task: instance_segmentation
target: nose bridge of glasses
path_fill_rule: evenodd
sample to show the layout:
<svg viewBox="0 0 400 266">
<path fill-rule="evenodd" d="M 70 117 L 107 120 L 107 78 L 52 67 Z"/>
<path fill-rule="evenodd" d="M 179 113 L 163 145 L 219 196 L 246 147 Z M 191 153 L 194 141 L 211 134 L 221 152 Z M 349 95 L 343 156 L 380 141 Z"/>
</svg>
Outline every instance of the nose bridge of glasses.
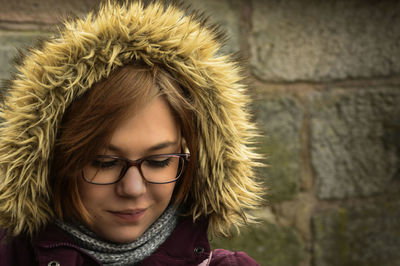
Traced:
<svg viewBox="0 0 400 266">
<path fill-rule="evenodd" d="M 140 165 L 144 159 L 143 157 L 142 159 L 138 159 L 133 161 L 128 159 L 125 159 L 126 164 L 127 168 L 130 168 L 132 166 L 136 166 L 138 169 L 140 166 Z"/>
<path fill-rule="evenodd" d="M 127 159 L 125 160 L 124 160 L 126 164 L 125 171 L 124 169 L 123 175 L 127 175 L 126 174 L 130 169 L 133 165 L 134 166 L 136 167 L 138 172 L 143 179 L 144 179 L 144 177 L 141 168 L 141 164 L 144 160 L 145 159 L 140 159 L 132 161 Z"/>
</svg>

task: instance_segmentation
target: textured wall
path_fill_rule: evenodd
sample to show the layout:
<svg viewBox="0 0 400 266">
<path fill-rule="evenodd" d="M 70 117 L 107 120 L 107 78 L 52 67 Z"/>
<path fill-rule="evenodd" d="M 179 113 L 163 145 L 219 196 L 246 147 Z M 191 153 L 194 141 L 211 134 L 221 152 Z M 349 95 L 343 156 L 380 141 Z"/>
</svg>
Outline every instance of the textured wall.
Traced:
<svg viewBox="0 0 400 266">
<path fill-rule="evenodd" d="M 220 23 L 230 36 L 225 51 L 239 53 L 250 76 L 254 118 L 263 133 L 259 141 L 259 150 L 265 154 L 265 161 L 270 167 L 258 171 L 269 187 L 267 198 L 269 202 L 259 213 L 262 223 L 243 231 L 241 235 L 228 240 L 214 239 L 212 246 L 244 250 L 265 265 L 283 266 L 294 265 L 304 266 L 353 265 L 364 266 L 381 265 L 400 266 L 400 165 L 400 1 L 344 0 L 278 0 L 206 0 L 200 1 L 190 0 L 194 7 L 206 10 L 210 15 L 210 20 Z M 8 78 L 10 69 L 8 62 L 16 52 L 15 47 L 21 47 L 40 36 L 46 36 L 62 14 L 72 11 L 80 14 L 98 1 L 92 0 L 19 0 L 13 1 L 0 0 L 0 78 Z"/>
</svg>

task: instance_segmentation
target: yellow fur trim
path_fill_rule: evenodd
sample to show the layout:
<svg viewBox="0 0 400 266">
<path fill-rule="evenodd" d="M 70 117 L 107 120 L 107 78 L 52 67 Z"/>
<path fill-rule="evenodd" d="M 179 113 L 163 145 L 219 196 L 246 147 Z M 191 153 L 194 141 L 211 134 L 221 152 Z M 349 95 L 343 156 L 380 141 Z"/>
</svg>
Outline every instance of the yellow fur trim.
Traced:
<svg viewBox="0 0 400 266">
<path fill-rule="evenodd" d="M 50 161 L 58 125 L 66 109 L 75 98 L 80 96 L 96 82 L 109 75 L 112 70 L 137 60 L 143 61 L 149 65 L 156 63 L 165 66 L 183 86 L 189 90 L 198 113 L 196 124 L 200 137 L 199 141 L 198 168 L 191 192 L 191 214 L 195 219 L 204 214 L 210 216 L 210 228 L 213 233 L 227 234 L 231 226 L 239 226 L 253 219 L 246 211 L 257 207 L 261 200 L 261 188 L 254 178 L 253 169 L 257 155 L 248 146 L 255 135 L 254 125 L 249 122 L 249 115 L 246 109 L 249 100 L 242 85 L 238 66 L 230 57 L 217 54 L 222 46 L 217 28 L 207 27 L 200 16 L 188 12 L 173 4 L 152 3 L 145 5 L 141 1 L 125 2 L 108 1 L 104 3 L 98 11 L 90 13 L 86 18 L 67 21 L 58 35 L 44 42 L 40 48 L 31 49 L 18 68 L 19 73 L 10 83 L 5 101 L 1 107 L 0 144 L 0 226 L 15 235 L 22 233 L 34 234 L 54 216 L 50 206 L 51 196 L 48 179 Z"/>
</svg>

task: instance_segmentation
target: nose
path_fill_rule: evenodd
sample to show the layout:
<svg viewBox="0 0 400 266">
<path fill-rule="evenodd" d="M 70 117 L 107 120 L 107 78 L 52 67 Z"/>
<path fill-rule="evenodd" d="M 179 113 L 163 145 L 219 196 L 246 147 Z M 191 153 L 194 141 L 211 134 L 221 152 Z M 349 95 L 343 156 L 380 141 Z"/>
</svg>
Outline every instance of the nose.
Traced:
<svg viewBox="0 0 400 266">
<path fill-rule="evenodd" d="M 131 166 L 127 171 L 122 179 L 117 183 L 116 182 L 117 187 L 116 188 L 117 194 L 123 197 L 138 197 L 146 193 L 146 184 L 144 179 L 143 179 L 139 170 L 136 166 Z"/>
</svg>

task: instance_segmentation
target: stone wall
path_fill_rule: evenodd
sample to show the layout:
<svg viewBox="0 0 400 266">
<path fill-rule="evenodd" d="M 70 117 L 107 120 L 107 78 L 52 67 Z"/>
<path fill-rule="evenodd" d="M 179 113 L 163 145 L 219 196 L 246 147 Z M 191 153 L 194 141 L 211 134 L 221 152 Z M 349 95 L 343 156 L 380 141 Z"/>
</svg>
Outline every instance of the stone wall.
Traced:
<svg viewBox="0 0 400 266">
<path fill-rule="evenodd" d="M 240 236 L 228 240 L 212 239 L 213 246 L 244 250 L 264 265 L 283 266 L 293 265 L 344 266 L 400 265 L 400 144 L 400 1 L 346 0 L 329 1 L 309 0 L 218 0 L 191 1 L 194 7 L 206 10 L 210 15 L 210 20 L 220 23 L 230 37 L 225 48 L 225 52 L 238 52 L 250 77 L 249 82 L 254 102 L 252 109 L 263 136 L 259 140 L 259 149 L 264 155 L 267 168 L 259 169 L 260 175 L 268 186 L 267 205 L 258 213 L 262 222 L 243 231 Z M 8 62 L 16 52 L 16 48 L 30 43 L 39 36 L 46 36 L 62 14 L 70 11 L 80 14 L 96 3 L 96 0 L 44 0 L 0 0 L 0 78 L 8 78 L 10 69 Z"/>
</svg>

